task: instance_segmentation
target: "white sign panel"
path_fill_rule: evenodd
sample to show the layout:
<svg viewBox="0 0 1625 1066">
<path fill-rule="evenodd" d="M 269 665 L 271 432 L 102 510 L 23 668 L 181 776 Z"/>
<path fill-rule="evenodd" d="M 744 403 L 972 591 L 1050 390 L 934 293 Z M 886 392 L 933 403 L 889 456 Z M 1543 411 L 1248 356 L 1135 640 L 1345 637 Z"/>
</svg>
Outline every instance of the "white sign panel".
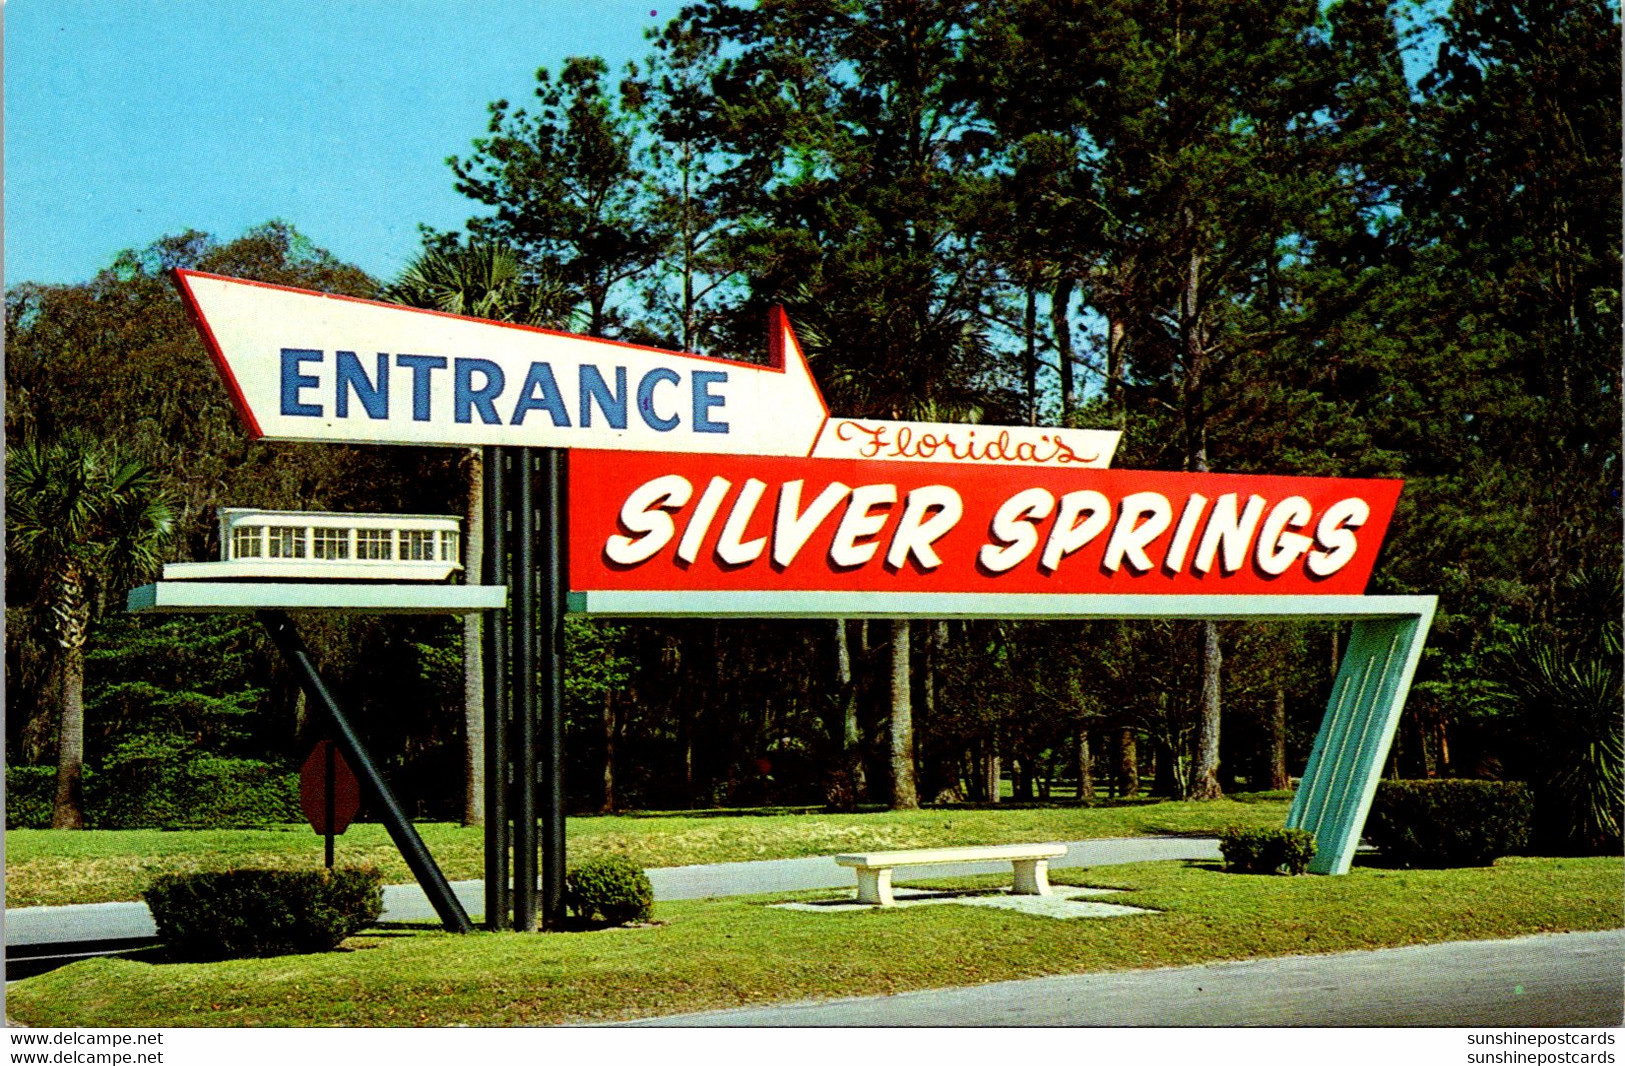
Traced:
<svg viewBox="0 0 1625 1066">
<path fill-rule="evenodd" d="M 610 341 L 188 271 L 176 271 L 177 281 L 251 435 L 267 439 L 460 446 L 497 445 L 792 456 L 808 456 L 828 413 L 783 312 L 771 316 L 769 366 L 700 357 Z"/>
<path fill-rule="evenodd" d="M 1016 426 L 907 422 L 832 417 L 826 422 L 812 454 L 816 458 L 831 458 L 973 464 L 988 466 L 1037 466 L 1083 468 L 1108 468 L 1122 433 L 1113 431 Z"/>
</svg>

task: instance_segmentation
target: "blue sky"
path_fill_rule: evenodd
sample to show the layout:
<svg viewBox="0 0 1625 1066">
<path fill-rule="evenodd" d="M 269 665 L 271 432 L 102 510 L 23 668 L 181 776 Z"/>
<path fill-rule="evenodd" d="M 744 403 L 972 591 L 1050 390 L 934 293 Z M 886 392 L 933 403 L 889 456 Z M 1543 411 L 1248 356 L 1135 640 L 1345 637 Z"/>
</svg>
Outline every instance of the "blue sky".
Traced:
<svg viewBox="0 0 1625 1066">
<path fill-rule="evenodd" d="M 556 68 L 566 55 L 601 54 L 615 69 L 645 53 L 644 29 L 662 24 L 678 11 L 675 0 L 9 0 L 4 6 L 5 283 L 85 281 L 123 248 L 143 246 L 165 234 L 196 227 L 226 240 L 272 218 L 286 219 L 319 245 L 381 278 L 393 277 L 418 249 L 417 224 L 458 228 L 479 206 L 455 193 L 445 156 L 468 153 L 471 140 L 484 132 L 490 100 L 529 101 L 537 66 Z"/>
<path fill-rule="evenodd" d="M 4 4 L 4 281 L 70 283 L 86 280 L 124 248 L 145 246 L 162 235 L 197 228 L 226 240 L 275 217 L 290 222 L 319 245 L 381 279 L 394 277 L 419 248 L 417 225 L 460 227 L 478 206 L 455 193 L 445 156 L 468 153 L 471 140 L 485 131 L 487 103 L 499 97 L 528 102 L 538 65 L 556 69 L 566 55 L 601 55 L 616 69 L 646 53 L 645 30 L 663 24 L 679 10 L 675 0 L 11 0 Z"/>
</svg>

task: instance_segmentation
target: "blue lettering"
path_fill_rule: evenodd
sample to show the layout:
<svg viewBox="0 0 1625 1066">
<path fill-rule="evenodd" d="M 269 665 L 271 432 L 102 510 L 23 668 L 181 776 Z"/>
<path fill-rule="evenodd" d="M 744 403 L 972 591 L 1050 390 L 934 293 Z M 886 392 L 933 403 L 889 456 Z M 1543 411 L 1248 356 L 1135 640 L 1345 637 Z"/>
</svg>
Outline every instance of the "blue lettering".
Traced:
<svg viewBox="0 0 1625 1066">
<path fill-rule="evenodd" d="M 386 419 L 388 415 L 388 353 L 378 353 L 376 360 L 376 383 L 369 380 L 356 353 L 349 351 L 337 351 L 336 355 L 335 412 L 337 418 L 347 418 L 349 413 L 349 393 L 352 389 L 371 419 Z"/>
<path fill-rule="evenodd" d="M 645 374 L 640 381 L 637 392 L 637 404 L 639 413 L 644 421 L 650 428 L 663 432 L 670 431 L 678 425 L 679 420 L 676 414 L 664 419 L 654 412 L 653 391 L 656 385 L 663 381 L 680 385 L 680 376 L 674 371 L 667 368 L 656 368 Z"/>
<path fill-rule="evenodd" d="M 591 407 L 595 400 L 612 428 L 625 430 L 627 426 L 627 370 L 623 365 L 615 368 L 615 389 L 612 394 L 598 367 L 588 364 L 581 364 L 579 377 L 580 389 L 580 425 L 585 428 L 591 425 Z"/>
<path fill-rule="evenodd" d="M 307 362 L 320 362 L 324 352 L 316 350 L 282 348 L 281 353 L 281 414 L 285 416 L 304 416 L 321 417 L 323 412 L 320 404 L 307 404 L 300 401 L 299 392 L 304 389 L 317 387 L 319 383 L 316 377 L 299 373 L 299 364 Z"/>
<path fill-rule="evenodd" d="M 506 378 L 497 363 L 485 359 L 459 358 L 454 361 L 454 387 L 453 402 L 455 423 L 464 424 L 472 422 L 472 411 L 477 408 L 484 424 L 500 424 L 500 419 L 496 414 L 493 400 L 502 392 Z M 486 376 L 483 386 L 477 390 L 472 387 L 472 376 L 476 371 Z"/>
<path fill-rule="evenodd" d="M 541 409 L 548 412 L 555 427 L 569 427 L 570 423 L 563 399 L 558 389 L 550 364 L 543 362 L 532 362 L 513 414 L 510 424 L 520 425 L 530 410 Z"/>
<path fill-rule="evenodd" d="M 693 428 L 696 433 L 728 433 L 729 425 L 724 421 L 713 421 L 708 414 L 710 408 L 725 404 L 725 397 L 713 395 L 710 391 L 711 384 L 727 382 L 727 373 L 719 371 L 695 371 L 692 376 Z"/>
<path fill-rule="evenodd" d="M 429 421 L 431 416 L 430 384 L 431 372 L 436 369 L 443 369 L 447 367 L 446 357 L 405 354 L 397 354 L 396 359 L 397 365 L 406 367 L 413 372 L 413 420 L 420 422 Z"/>
</svg>

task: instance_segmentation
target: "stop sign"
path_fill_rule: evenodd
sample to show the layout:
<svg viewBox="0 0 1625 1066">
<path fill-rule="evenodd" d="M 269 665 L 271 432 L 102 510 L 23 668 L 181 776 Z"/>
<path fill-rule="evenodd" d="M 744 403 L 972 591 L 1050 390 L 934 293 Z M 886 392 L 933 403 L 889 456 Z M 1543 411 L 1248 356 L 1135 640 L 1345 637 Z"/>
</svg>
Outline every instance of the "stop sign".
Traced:
<svg viewBox="0 0 1625 1066">
<path fill-rule="evenodd" d="M 359 782 L 332 740 L 322 740 L 316 744 L 302 766 L 300 784 L 301 809 L 317 834 L 342 834 L 358 812 L 360 804 Z M 331 780 L 331 819 L 329 824 L 329 784 Z"/>
</svg>

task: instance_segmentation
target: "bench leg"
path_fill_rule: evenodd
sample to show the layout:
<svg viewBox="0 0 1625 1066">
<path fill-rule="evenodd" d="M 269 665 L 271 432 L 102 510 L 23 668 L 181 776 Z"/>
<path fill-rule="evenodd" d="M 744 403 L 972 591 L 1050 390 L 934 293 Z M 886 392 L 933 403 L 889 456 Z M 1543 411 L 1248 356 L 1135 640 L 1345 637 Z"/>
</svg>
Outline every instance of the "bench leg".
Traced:
<svg viewBox="0 0 1625 1066">
<path fill-rule="evenodd" d="M 894 904 L 891 883 L 892 868 L 888 867 L 857 867 L 858 893 L 857 902 L 880 906 L 890 906 Z"/>
<path fill-rule="evenodd" d="M 1014 875 L 1012 894 L 1050 896 L 1052 892 L 1047 879 L 1048 859 L 1026 859 L 1013 861 Z"/>
</svg>

